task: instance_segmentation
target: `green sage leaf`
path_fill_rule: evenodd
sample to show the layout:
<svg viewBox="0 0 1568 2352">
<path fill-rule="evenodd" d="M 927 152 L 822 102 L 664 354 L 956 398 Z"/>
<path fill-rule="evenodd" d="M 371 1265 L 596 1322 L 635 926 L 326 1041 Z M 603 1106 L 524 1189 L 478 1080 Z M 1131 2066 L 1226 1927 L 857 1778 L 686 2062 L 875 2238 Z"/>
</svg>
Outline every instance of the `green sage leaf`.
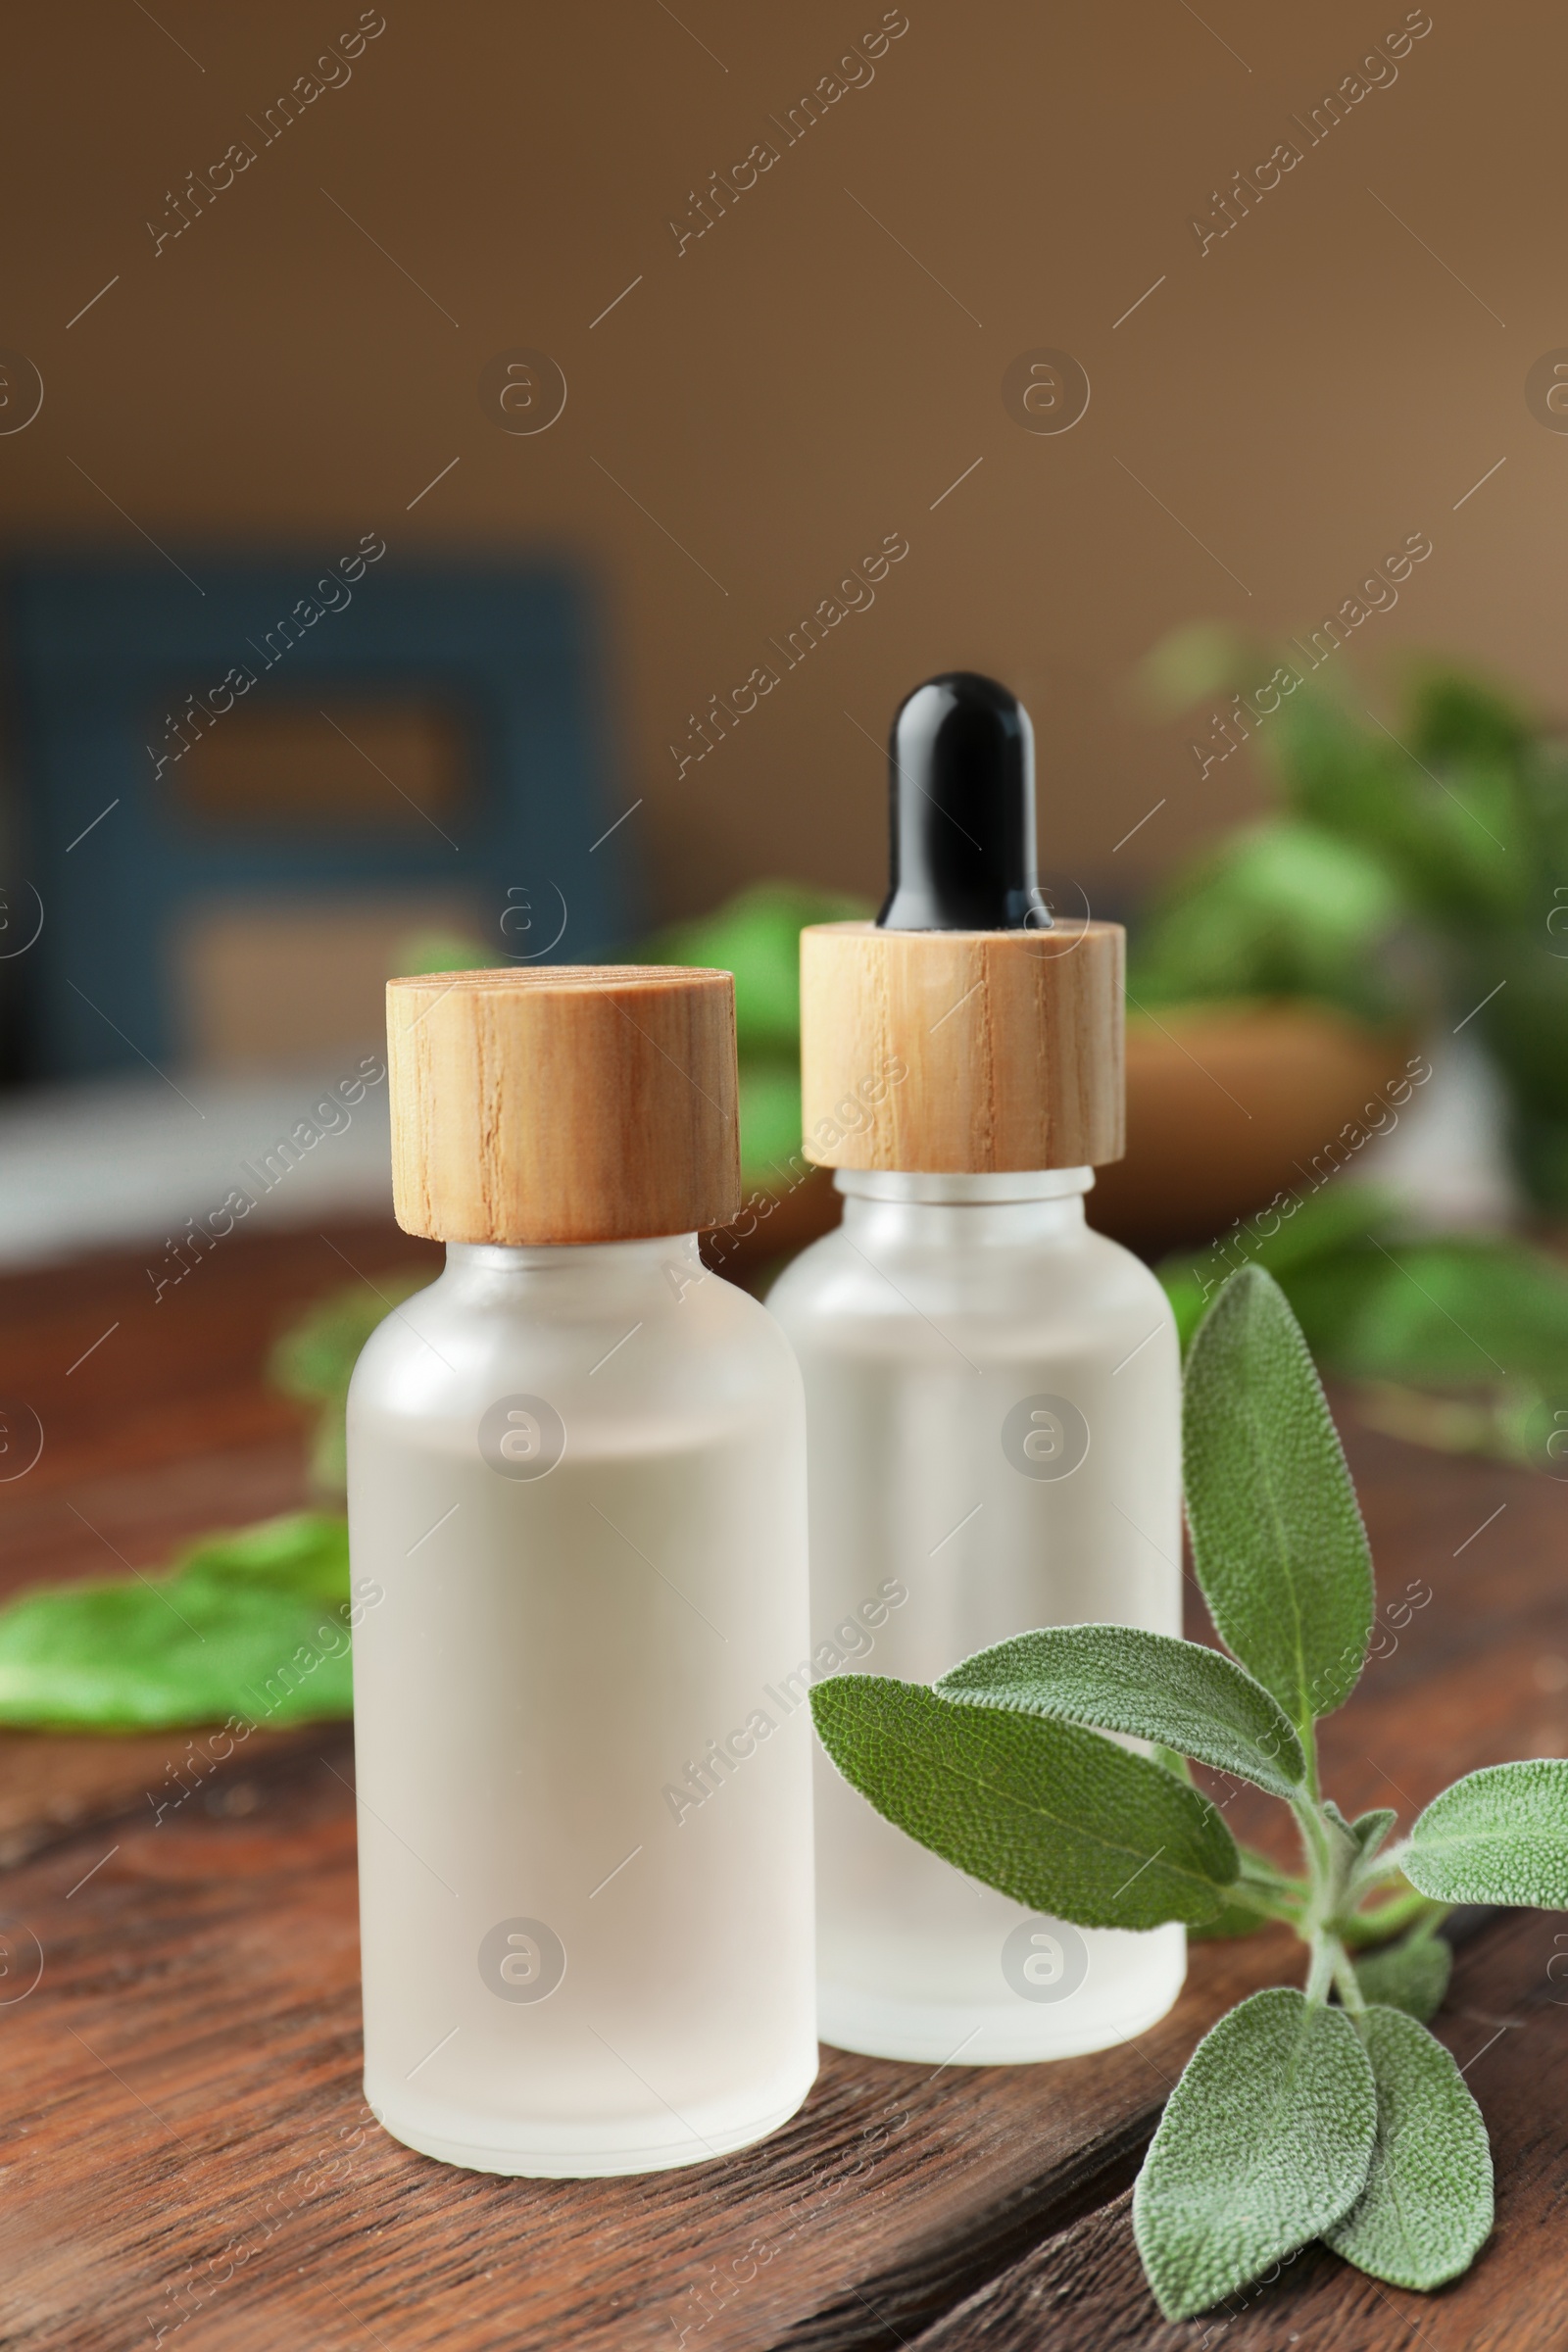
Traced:
<svg viewBox="0 0 1568 2352">
<path fill-rule="evenodd" d="M 1238 1900 L 1233 1900 L 1226 1903 L 1215 1917 L 1196 1926 L 1189 1926 L 1189 1938 L 1194 1941 L 1212 1941 L 1235 1940 L 1256 1934 L 1271 1923 L 1268 1915 Z"/>
<path fill-rule="evenodd" d="M 1379 1948 L 1354 1961 L 1355 1974 L 1365 2000 L 1401 2011 L 1423 2024 L 1439 2011 L 1447 1986 L 1452 1965 L 1452 1948 L 1441 1936 L 1417 1931 L 1400 1941 Z"/>
<path fill-rule="evenodd" d="M 1471 1902 L 1568 1909 L 1568 1759 L 1534 1759 L 1484 1768 L 1459 1781 L 1440 1795 L 1419 1818 L 1399 1861 L 1407 1879 L 1425 1895 L 1450 1903 Z"/>
<path fill-rule="evenodd" d="M 1274 1695 L 1299 1733 L 1344 1702 L 1358 1679 L 1371 1629 L 1374 1592 L 1368 1544 L 1341 1445 L 1301 1334 L 1277 1284 L 1254 1265 L 1228 1279 L 1193 1344 L 1185 1380 L 1185 1481 L 1195 1567 L 1220 1635 L 1241 1663 Z"/>
<path fill-rule="evenodd" d="M 1218 1914 L 1239 1866 L 1235 1844 L 1219 1814 L 1199 1791 L 1093 1731 L 1056 1721 L 959 1704 L 921 1686 L 858 1673 L 825 1680 L 809 1693 L 815 1726 L 834 1764 L 884 1817 L 962 1871 L 1026 1904 L 1082 1926 L 1144 1929 L 1174 1920 L 1196 1925 Z"/>
<path fill-rule="evenodd" d="M 937 1691 L 965 1703 L 1039 1715 L 1148 1740 L 1252 1783 L 1289 1801 L 1306 1776 L 1301 1746 L 1290 1722 L 1268 1690 L 1218 1651 L 1167 1636 L 1119 1625 L 1084 1625 L 1034 1631 L 981 1651 L 939 1678 Z"/>
<path fill-rule="evenodd" d="M 1377 2086 L 1377 2133 L 1367 2184 L 1354 2207 L 1323 2232 L 1329 2244 L 1360 2270 L 1395 2285 L 1430 2291 L 1467 2269 L 1492 2230 L 1494 2216 L 1493 2166 L 1483 2118 L 1450 2054 L 1420 2025 L 1395 2007 L 1373 2006 L 1361 2021 L 1362 2037 Z"/>
<path fill-rule="evenodd" d="M 352 1713 L 347 1523 L 337 1515 L 303 1512 L 203 1540 L 184 1553 L 170 1574 L 69 1584 L 24 1593 L 0 1611 L 0 1723 L 52 1730 L 129 1731 L 220 1722 L 231 1715 L 275 1726 Z"/>
<path fill-rule="evenodd" d="M 1371 2065 L 1348 2017 L 1283 1986 L 1255 1993 L 1222 2019 L 1201 2041 L 1168 2101 L 1135 2187 L 1134 2233 L 1149 2280 L 1166 2320 L 1177 2321 L 1202 2311 L 1339 2221 L 1362 2193 L 1376 2137 L 1377 2103 Z"/>
<path fill-rule="evenodd" d="M 1356 1841 L 1362 1864 L 1369 1862 L 1382 1845 L 1397 1817 L 1394 1809 L 1380 1808 L 1365 1812 L 1348 1825 L 1350 1833 Z"/>
</svg>

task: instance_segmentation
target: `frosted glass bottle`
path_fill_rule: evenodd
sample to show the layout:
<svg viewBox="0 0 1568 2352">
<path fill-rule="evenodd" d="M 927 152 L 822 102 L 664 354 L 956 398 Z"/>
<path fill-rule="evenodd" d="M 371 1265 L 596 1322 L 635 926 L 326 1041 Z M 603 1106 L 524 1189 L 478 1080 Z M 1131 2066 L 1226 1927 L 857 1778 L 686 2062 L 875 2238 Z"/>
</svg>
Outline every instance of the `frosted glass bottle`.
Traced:
<svg viewBox="0 0 1568 2352">
<path fill-rule="evenodd" d="M 1094 1176 L 1082 1167 L 1035 1174 L 915 1175 L 839 1169 L 845 1222 L 789 1266 L 768 1297 L 805 1374 L 809 1446 L 813 1672 L 869 1671 L 926 1683 L 974 1650 L 1038 1626 L 1113 1620 L 1171 1635 L 1181 1632 L 1179 1359 L 1173 1317 L 1157 1281 L 1132 1254 L 1086 1226 L 1082 1199 Z M 1043 1918 L 959 1873 L 883 1819 L 817 1754 L 818 2012 L 823 2039 L 856 2051 L 939 2065 L 1044 2060 L 1100 2048 L 1144 2031 L 1171 2006 L 1185 1976 L 1184 1930 L 1082 1931 Z M 878 1618 L 876 1594 L 906 1592 Z"/>
<path fill-rule="evenodd" d="M 763 1693 L 805 1651 L 804 1414 L 797 1366 L 765 1309 L 702 1267 L 691 1236 L 568 1247 L 449 1246 L 446 1273 L 381 1323 L 356 1368 L 348 1407 L 351 1541 L 363 1613 L 354 1638 L 367 2099 L 389 2132 L 429 2156 L 496 2174 L 597 2175 L 697 2163 L 759 2139 L 798 2108 L 815 2075 L 808 1719 Z"/>
</svg>

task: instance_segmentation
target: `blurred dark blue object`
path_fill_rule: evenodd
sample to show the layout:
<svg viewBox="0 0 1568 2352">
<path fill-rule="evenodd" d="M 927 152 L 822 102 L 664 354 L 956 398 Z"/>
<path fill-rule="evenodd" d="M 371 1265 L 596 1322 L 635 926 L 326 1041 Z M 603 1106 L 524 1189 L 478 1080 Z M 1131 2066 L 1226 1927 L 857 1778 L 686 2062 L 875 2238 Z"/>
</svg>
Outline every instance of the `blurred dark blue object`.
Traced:
<svg viewBox="0 0 1568 2352">
<path fill-rule="evenodd" d="M 178 563 L 41 562 L 12 575 L 10 647 L 18 727 L 12 932 L 43 924 L 15 977 L 24 983 L 22 1060 L 28 1076 L 63 1077 L 186 1058 L 194 1044 L 181 943 L 205 915 L 289 905 L 319 932 L 360 905 L 460 903 L 488 962 L 596 959 L 628 935 L 639 911 L 625 903 L 612 827 L 625 796 L 611 797 L 605 696 L 591 604 L 582 582 L 557 568 L 474 562 L 399 565 L 372 533 L 325 564 L 289 557 L 238 563 L 181 549 Z"/>
</svg>

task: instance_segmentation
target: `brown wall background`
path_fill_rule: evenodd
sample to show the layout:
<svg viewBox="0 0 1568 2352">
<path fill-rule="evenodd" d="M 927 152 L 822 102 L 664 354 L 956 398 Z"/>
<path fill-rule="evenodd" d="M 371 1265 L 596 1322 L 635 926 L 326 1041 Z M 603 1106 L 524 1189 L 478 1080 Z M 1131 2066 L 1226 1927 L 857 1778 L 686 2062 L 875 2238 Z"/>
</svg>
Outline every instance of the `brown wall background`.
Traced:
<svg viewBox="0 0 1568 2352">
<path fill-rule="evenodd" d="M 907 0 L 907 29 L 793 147 L 770 125 L 884 18 L 877 0 L 765 9 L 749 0 L 531 8 L 383 0 L 385 28 L 270 147 L 248 124 L 358 21 L 352 2 L 222 9 L 160 0 L 156 18 L 119 1 L 13 19 L 1 171 L 12 238 L 0 340 L 33 359 L 47 390 L 36 423 L 0 441 L 5 538 L 328 543 L 378 529 L 395 552 L 473 543 L 558 547 L 602 578 L 635 858 L 655 913 L 694 910 L 748 877 L 774 872 L 875 892 L 883 871 L 882 736 L 899 695 L 939 667 L 988 668 L 1026 696 L 1039 738 L 1043 862 L 1113 909 L 1257 796 L 1243 759 L 1200 778 L 1181 732 L 1150 730 L 1129 703 L 1129 671 L 1166 628 L 1200 616 L 1280 631 L 1315 622 L 1410 532 L 1428 533 L 1434 553 L 1355 641 L 1372 658 L 1414 644 L 1463 652 L 1560 703 L 1568 443 L 1526 410 L 1526 370 L 1568 335 L 1560 130 L 1568 23 L 1543 0 L 1431 8 L 1431 28 L 1317 147 L 1290 127 L 1406 17 L 1399 0 L 1328 0 L 1311 11 L 1149 0 L 1086 11 Z M 890 532 L 909 554 L 711 756 L 677 779 L 669 745 Z M 999 389 L 1014 356 L 1042 345 L 1070 351 L 1091 378 L 1090 410 L 1068 434 L 1025 432 Z M 531 438 L 503 432 L 480 405 L 486 364 L 518 345 L 551 353 L 570 387 L 560 422 Z M 1201 255 L 1188 220 L 1288 137 L 1303 159 L 1236 229 Z M 146 220 L 242 138 L 257 161 L 156 258 Z M 682 254 L 667 220 L 764 138 L 779 161 Z"/>
</svg>

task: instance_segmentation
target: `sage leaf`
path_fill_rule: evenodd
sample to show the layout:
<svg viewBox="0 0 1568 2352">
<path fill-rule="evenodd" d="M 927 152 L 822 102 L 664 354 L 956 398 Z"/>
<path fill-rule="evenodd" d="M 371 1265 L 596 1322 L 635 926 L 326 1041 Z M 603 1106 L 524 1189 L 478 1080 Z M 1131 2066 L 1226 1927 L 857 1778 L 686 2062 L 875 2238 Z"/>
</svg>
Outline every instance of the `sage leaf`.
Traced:
<svg viewBox="0 0 1568 2352">
<path fill-rule="evenodd" d="M 1494 2217 L 1493 2165 L 1483 2118 L 1450 2054 L 1423 2027 L 1395 2007 L 1373 2006 L 1361 2020 L 1361 2033 L 1378 2090 L 1376 2142 L 1366 2187 L 1351 2210 L 1323 2232 L 1329 2244 L 1361 2271 L 1400 2287 L 1431 2290 L 1466 2270 L 1491 2231 Z"/>
<path fill-rule="evenodd" d="M 1370 1861 L 1382 1845 L 1397 1817 L 1394 1809 L 1380 1808 L 1365 1812 L 1348 1825 L 1359 1850 L 1360 1860 L 1364 1864 Z"/>
<path fill-rule="evenodd" d="M 1236 1940 L 1258 1933 L 1270 1923 L 1269 1916 L 1238 1900 L 1230 1900 L 1215 1917 L 1199 1925 L 1188 1927 L 1189 1938 L 1195 1941 Z"/>
<path fill-rule="evenodd" d="M 1440 1795 L 1417 1820 L 1399 1863 L 1407 1878 L 1424 1895 L 1445 1901 L 1568 1908 L 1568 1759 L 1535 1759 L 1483 1768 L 1459 1781 Z"/>
<path fill-rule="evenodd" d="M 220 1722 L 232 1714 L 274 1727 L 352 1713 L 349 1558 L 346 1521 L 334 1514 L 302 1512 L 205 1539 L 185 1550 L 169 1574 L 76 1583 L 25 1592 L 0 1611 L 0 1724 L 62 1731 L 132 1731 Z"/>
<path fill-rule="evenodd" d="M 1356 1684 L 1371 1631 L 1374 1588 L 1367 1541 L 1342 1448 L 1304 1341 L 1279 1287 L 1257 1266 L 1247 1266 L 1227 1280 L 1192 1345 L 1185 1383 L 1185 1483 L 1196 1572 L 1222 1639 L 1238 1659 L 1276 1698 L 1299 1733 L 1343 1703 Z"/>
<path fill-rule="evenodd" d="M 809 1697 L 817 1730 L 838 1770 L 892 1823 L 959 1869 L 1035 1909 L 1084 1926 L 1146 1929 L 1170 1920 L 1196 1925 L 1218 1914 L 1239 1866 L 1236 1847 L 1219 1814 L 1199 1791 L 1093 1731 L 1056 1721 L 959 1704 L 921 1686 L 857 1673 L 814 1685 Z"/>
<path fill-rule="evenodd" d="M 979 1652 L 939 1679 L 937 1691 L 965 1703 L 1040 1715 L 1147 1740 L 1253 1783 L 1288 1801 L 1305 1778 L 1305 1761 L 1296 1732 L 1276 1701 L 1259 1684 L 1217 1650 L 1159 1634 L 1108 1623 L 1033 1631 Z"/>
<path fill-rule="evenodd" d="M 1396 2009 L 1423 2024 L 1439 2010 L 1447 1987 L 1452 1964 L 1452 1949 L 1444 1938 L 1429 1932 L 1416 1931 L 1410 1936 L 1355 1959 L 1354 1971 L 1365 2000 Z"/>
<path fill-rule="evenodd" d="M 1202 2311 L 1338 2222 L 1359 2197 L 1366 2180 L 1376 2134 L 1377 2103 L 1371 2065 L 1349 2018 L 1287 1987 L 1258 1991 L 1226 2016 L 1202 2039 L 1171 2095 L 1135 2186 L 1134 2234 L 1150 2282 L 1166 2320 L 1177 2321 Z"/>
</svg>

